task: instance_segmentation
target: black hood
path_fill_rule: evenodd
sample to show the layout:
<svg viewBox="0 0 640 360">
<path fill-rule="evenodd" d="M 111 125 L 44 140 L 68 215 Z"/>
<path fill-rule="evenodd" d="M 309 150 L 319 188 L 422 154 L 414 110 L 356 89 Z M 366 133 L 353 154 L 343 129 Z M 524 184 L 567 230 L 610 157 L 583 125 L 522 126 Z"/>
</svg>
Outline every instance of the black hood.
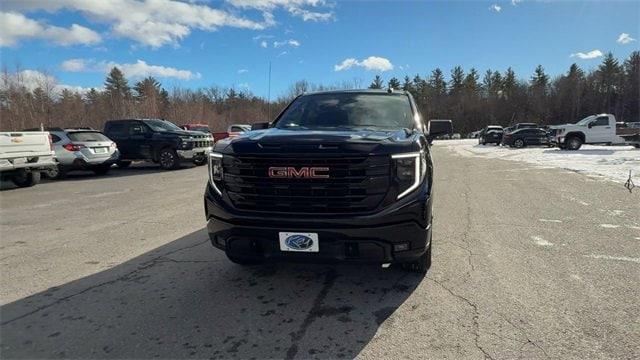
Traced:
<svg viewBox="0 0 640 360">
<path fill-rule="evenodd" d="M 166 136 L 197 136 L 208 135 L 206 134 L 198 131 L 178 130 L 173 130 L 169 131 L 163 131 L 157 132 L 160 134 Z"/>
<path fill-rule="evenodd" d="M 250 131 L 235 138 L 222 140 L 215 144 L 214 151 L 231 154 L 238 153 L 246 154 L 259 153 L 310 153 L 343 154 L 387 154 L 416 151 L 420 149 L 418 139 L 423 134 L 405 129 L 384 131 L 362 130 L 344 131 L 292 130 L 272 128 L 264 130 Z"/>
</svg>

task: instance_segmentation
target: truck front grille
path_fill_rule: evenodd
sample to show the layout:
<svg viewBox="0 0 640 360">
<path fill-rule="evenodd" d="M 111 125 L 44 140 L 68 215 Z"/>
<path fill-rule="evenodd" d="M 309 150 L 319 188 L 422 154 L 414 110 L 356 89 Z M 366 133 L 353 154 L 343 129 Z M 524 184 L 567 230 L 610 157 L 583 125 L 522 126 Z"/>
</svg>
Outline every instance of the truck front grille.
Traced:
<svg viewBox="0 0 640 360">
<path fill-rule="evenodd" d="M 355 213 L 372 211 L 377 208 L 385 196 L 390 185 L 389 167 L 390 161 L 388 156 L 338 157 L 324 155 L 320 156 L 306 155 L 291 157 L 224 156 L 223 160 L 224 176 L 224 187 L 233 205 L 240 210 L 294 213 Z M 269 167 L 291 167 L 298 169 L 305 167 L 316 167 L 329 168 L 328 178 L 269 178 Z"/>
</svg>

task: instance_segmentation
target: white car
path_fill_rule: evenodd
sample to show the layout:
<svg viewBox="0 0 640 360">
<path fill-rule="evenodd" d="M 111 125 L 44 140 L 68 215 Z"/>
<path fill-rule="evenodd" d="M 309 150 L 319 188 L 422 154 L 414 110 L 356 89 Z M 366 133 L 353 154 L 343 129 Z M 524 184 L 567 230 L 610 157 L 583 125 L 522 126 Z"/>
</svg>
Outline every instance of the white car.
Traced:
<svg viewBox="0 0 640 360">
<path fill-rule="evenodd" d="M 626 127 L 624 123 L 618 126 L 614 115 L 610 114 L 600 114 L 586 117 L 575 124 L 568 124 L 549 127 L 553 134 L 554 140 L 560 148 L 571 150 L 577 150 L 584 144 L 632 145 L 640 149 L 640 129 Z"/>
<path fill-rule="evenodd" d="M 0 178 L 3 180 L 11 180 L 16 186 L 23 187 L 28 187 L 36 185 L 40 180 L 41 172 L 48 170 L 55 167 L 54 152 L 49 133 L 41 131 L 21 131 L 17 132 L 0 132 Z"/>
<path fill-rule="evenodd" d="M 57 168 L 51 170 L 44 173 L 46 177 L 53 179 L 62 178 L 69 172 L 77 170 L 88 170 L 93 172 L 98 175 L 104 175 L 110 170 L 111 166 L 117 162 L 120 156 L 116 143 L 99 131 L 85 128 L 75 129 L 69 129 L 51 128 L 50 131 L 58 164 Z"/>
</svg>

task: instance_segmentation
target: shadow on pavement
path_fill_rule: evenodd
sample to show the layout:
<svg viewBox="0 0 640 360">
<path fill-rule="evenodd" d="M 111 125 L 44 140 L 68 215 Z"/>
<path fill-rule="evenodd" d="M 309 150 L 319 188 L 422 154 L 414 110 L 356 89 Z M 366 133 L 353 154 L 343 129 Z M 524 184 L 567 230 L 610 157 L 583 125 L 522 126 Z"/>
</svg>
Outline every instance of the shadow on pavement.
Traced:
<svg viewBox="0 0 640 360">
<path fill-rule="evenodd" d="M 117 266 L 2 306 L 0 343 L 2 358 L 259 358 L 353 358 L 372 338 L 381 324 L 406 300 L 422 280 L 424 276 L 376 266 L 340 265 L 272 264 L 247 268 L 229 263 L 223 253 L 211 248 L 205 228 Z"/>
<path fill-rule="evenodd" d="M 568 154 L 592 155 L 610 155 L 615 154 L 615 150 L 595 149 L 570 150 L 565 150 L 557 148 L 553 148 L 555 149 L 550 149 L 543 151 L 543 153 Z"/>
<path fill-rule="evenodd" d="M 197 166 L 188 163 L 182 164 L 180 168 L 173 170 L 163 170 L 159 165 L 151 163 L 142 163 L 138 164 L 134 164 L 127 168 L 123 169 L 113 166 L 107 175 L 97 175 L 91 171 L 75 171 L 68 173 L 64 179 L 56 180 L 43 180 L 43 182 L 58 181 L 64 181 L 71 180 L 69 181 L 88 180 L 98 178 L 111 178 L 131 176 L 152 174 L 157 173 L 165 173 L 190 169 Z"/>
</svg>

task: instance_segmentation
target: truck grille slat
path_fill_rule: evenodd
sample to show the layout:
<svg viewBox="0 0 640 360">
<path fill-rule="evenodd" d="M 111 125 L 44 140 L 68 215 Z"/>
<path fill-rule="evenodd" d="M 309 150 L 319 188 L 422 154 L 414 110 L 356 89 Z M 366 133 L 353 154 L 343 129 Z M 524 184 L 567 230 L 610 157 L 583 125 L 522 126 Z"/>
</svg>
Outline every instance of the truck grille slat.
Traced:
<svg viewBox="0 0 640 360">
<path fill-rule="evenodd" d="M 247 156 L 223 157 L 224 177 L 224 187 L 233 206 L 241 210 L 268 212 L 303 213 L 363 213 L 375 210 L 385 197 L 390 185 L 390 161 L 388 156 L 336 157 L 324 155 L 300 155 L 294 158 L 285 156 L 280 157 L 272 155 L 267 157 Z M 329 167 L 329 178 L 316 179 L 312 178 L 269 178 L 268 173 L 269 167 Z"/>
</svg>

